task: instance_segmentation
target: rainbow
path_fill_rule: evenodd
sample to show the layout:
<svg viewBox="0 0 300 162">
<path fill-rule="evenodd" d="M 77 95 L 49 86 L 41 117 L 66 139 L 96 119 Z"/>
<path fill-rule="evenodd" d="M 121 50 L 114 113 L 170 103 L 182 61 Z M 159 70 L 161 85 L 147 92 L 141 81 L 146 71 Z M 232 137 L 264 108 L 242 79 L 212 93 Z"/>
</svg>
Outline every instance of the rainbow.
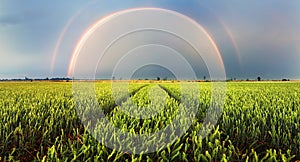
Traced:
<svg viewBox="0 0 300 162">
<path fill-rule="evenodd" d="M 227 26 L 223 21 L 219 20 L 219 21 L 224 29 L 227 35 L 228 35 L 231 42 L 233 46 L 235 53 L 237 57 L 239 65 L 241 62 L 241 55 L 237 44 L 232 33 Z"/>
<path fill-rule="evenodd" d="M 116 17 L 123 14 L 134 11 L 147 10 L 158 10 L 168 12 L 184 18 L 188 20 L 204 32 L 204 33 L 209 39 L 213 46 L 213 47 L 217 52 L 218 57 L 220 62 L 222 65 L 223 68 L 224 66 L 224 65 L 222 57 L 219 49 L 217 45 L 215 40 L 212 37 L 207 31 L 206 29 L 199 24 L 194 20 L 184 15 L 178 13 L 174 11 L 169 10 L 160 8 L 131 8 L 133 9 L 129 9 L 116 12 L 106 16 L 95 23 L 88 28 L 83 34 L 80 38 L 78 42 L 73 51 L 69 65 L 68 72 L 68 77 L 71 77 L 72 73 L 72 72 L 74 69 L 75 64 L 80 51 L 82 48 L 87 39 L 89 38 L 98 27 L 104 24 L 115 17 Z"/>
<path fill-rule="evenodd" d="M 52 76 L 53 74 L 55 63 L 59 50 L 60 47 L 64 37 L 66 33 L 74 22 L 79 15 L 80 17 L 80 14 L 87 9 L 87 7 L 96 2 L 97 1 L 91 1 L 86 5 L 84 6 L 86 7 L 81 8 L 76 14 L 72 16 L 64 27 L 60 35 L 59 36 L 53 52 L 51 63 L 51 70 L 50 72 Z"/>
<path fill-rule="evenodd" d="M 53 70 L 54 70 L 55 63 L 58 53 L 58 51 L 62 42 L 63 39 L 67 31 L 71 25 L 80 13 L 78 13 L 70 19 L 64 28 L 59 37 L 55 47 L 54 50 L 52 57 L 51 66 L 51 74 L 53 74 Z"/>
</svg>

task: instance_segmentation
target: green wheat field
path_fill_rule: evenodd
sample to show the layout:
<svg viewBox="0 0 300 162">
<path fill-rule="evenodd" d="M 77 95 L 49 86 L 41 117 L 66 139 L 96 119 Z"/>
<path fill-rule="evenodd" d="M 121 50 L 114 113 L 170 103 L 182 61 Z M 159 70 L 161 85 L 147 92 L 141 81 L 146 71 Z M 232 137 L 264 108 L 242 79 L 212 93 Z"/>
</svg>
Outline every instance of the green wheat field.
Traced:
<svg viewBox="0 0 300 162">
<path fill-rule="evenodd" d="M 78 116 L 73 95 L 72 82 L 1 82 L 0 87 L 0 161 L 126 161 L 261 161 L 300 161 L 300 82 L 232 82 L 226 83 L 226 93 L 222 115 L 213 129 L 206 137 L 201 138 L 197 133 L 202 127 L 202 122 L 211 103 L 211 82 L 199 82 L 199 102 L 195 105 L 198 111 L 192 124 L 182 136 L 164 148 L 155 152 L 144 154 L 135 154 L 116 150 L 107 147 L 91 135 Z M 107 119 L 117 127 L 125 131 L 139 134 L 155 132 L 167 126 L 174 117 L 179 109 L 185 106 L 180 101 L 181 95 L 179 82 L 152 82 L 148 81 L 130 82 L 128 92 L 119 92 L 118 95 L 131 94 L 126 98 L 122 98 L 122 104 L 130 106 L 129 102 L 133 102 L 140 107 L 146 107 L 156 100 L 164 100 L 164 104 L 147 107 L 162 110 L 152 118 L 142 120 L 131 117 L 123 113 L 119 106 L 115 104 L 110 81 L 95 82 L 95 89 L 98 102 L 100 106 L 98 110 L 94 110 L 82 108 L 87 113 L 96 112 L 102 109 Z M 95 131 L 103 131 L 108 127 L 95 125 Z M 152 100 L 149 92 L 157 94 Z M 121 145 L 125 141 L 119 141 Z"/>
</svg>

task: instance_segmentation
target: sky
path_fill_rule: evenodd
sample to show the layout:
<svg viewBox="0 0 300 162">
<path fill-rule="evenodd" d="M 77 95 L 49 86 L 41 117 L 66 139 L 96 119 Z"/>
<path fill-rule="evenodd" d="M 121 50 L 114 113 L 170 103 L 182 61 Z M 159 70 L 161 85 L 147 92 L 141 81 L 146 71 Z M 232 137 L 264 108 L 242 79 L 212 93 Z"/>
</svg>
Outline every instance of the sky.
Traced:
<svg viewBox="0 0 300 162">
<path fill-rule="evenodd" d="M 135 1 L 131 0 L 125 1 L 105 1 L 97 0 L 83 1 L 79 0 L 65 1 L 56 0 L 48 1 L 39 1 L 29 0 L 25 1 L 11 0 L 0 0 L 0 78 L 22 78 L 26 76 L 32 78 L 59 77 L 67 77 L 74 50 L 88 29 L 94 24 L 108 15 L 132 8 L 153 7 L 171 10 L 186 16 L 201 25 L 214 41 L 221 54 L 227 78 L 247 79 L 246 78 L 254 79 L 259 76 L 265 79 L 280 79 L 284 78 L 295 79 L 300 79 L 300 18 L 300 1 L 267 0 L 263 1 L 255 0 L 250 1 L 228 0 L 212 0 L 206 1 L 192 0 L 188 1 L 184 0 L 163 0 Z M 96 70 L 97 76 L 101 78 L 112 77 L 113 66 L 123 54 L 116 55 L 112 54 L 104 56 L 108 59 L 99 63 Z M 209 68 L 205 67 L 209 63 L 199 58 L 194 58 L 182 53 L 190 51 L 186 50 L 181 53 L 191 65 L 198 78 L 209 77 Z M 162 74 L 162 68 L 148 68 L 145 64 L 131 74 L 144 74 L 141 76 L 148 76 L 156 71 L 160 71 L 155 74 Z M 168 67 L 174 62 L 167 58 L 169 54 L 160 57 Z M 179 31 L 191 32 L 179 22 L 175 25 Z M 131 63 L 140 62 L 142 58 L 132 58 Z M 117 30 L 121 26 L 112 26 L 111 31 Z M 163 51 L 167 49 L 157 46 L 152 46 Z M 147 24 L 147 19 L 143 19 L 140 23 Z M 80 61 L 88 66 L 90 61 Z M 147 33 L 145 37 L 151 37 L 152 33 Z M 184 69 L 175 73 L 186 73 Z M 127 21 L 123 21 L 124 26 L 129 25 Z M 108 36 L 100 39 L 109 40 Z M 113 57 L 116 62 L 110 62 Z M 166 38 L 161 35 L 158 39 Z M 137 41 L 132 38 L 129 42 Z M 185 63 L 177 63 L 178 66 Z M 171 39 L 176 40 L 169 35 Z"/>
</svg>

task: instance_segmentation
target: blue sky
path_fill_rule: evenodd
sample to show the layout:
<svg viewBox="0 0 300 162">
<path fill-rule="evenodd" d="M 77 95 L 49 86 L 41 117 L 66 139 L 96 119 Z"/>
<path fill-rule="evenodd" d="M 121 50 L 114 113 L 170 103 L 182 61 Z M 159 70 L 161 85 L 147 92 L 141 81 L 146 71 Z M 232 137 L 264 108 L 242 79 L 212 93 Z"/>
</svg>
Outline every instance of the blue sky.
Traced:
<svg viewBox="0 0 300 162">
<path fill-rule="evenodd" d="M 65 1 L 56 0 L 50 1 L 36 1 L 0 0 L 0 78 L 20 78 L 26 76 L 35 78 L 46 77 L 67 76 L 68 68 L 73 50 L 81 36 L 89 26 L 106 15 L 122 10 L 130 8 L 145 7 L 158 7 L 176 11 L 190 17 L 195 20 L 207 30 L 216 42 L 221 52 L 225 67 L 227 77 L 246 78 L 255 78 L 259 76 L 270 79 L 281 78 L 285 78 L 300 79 L 300 64 L 298 63 L 300 59 L 300 1 L 287 1 L 271 0 L 261 1 L 257 0 L 249 1 L 225 1 L 221 0 L 209 1 L 162 0 L 140 1 L 83 1 L 79 0 Z M 59 46 L 53 69 L 51 69 L 51 64 L 54 51 L 60 36 L 66 26 L 73 16 L 74 21 L 69 25 Z"/>
</svg>

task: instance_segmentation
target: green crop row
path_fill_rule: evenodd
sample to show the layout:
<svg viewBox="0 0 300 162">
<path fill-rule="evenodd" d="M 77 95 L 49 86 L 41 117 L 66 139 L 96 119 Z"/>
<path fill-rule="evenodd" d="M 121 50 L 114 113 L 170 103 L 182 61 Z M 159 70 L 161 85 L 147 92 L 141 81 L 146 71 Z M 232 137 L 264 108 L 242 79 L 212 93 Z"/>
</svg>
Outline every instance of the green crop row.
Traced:
<svg viewBox="0 0 300 162">
<path fill-rule="evenodd" d="M 217 106 L 212 99 L 212 83 L 196 83 L 200 86 L 195 90 L 195 83 L 184 83 L 184 92 L 180 83 L 153 83 L 149 84 L 137 83 L 126 84 L 121 82 L 96 82 L 93 95 L 84 85 L 78 84 L 75 89 L 73 83 L 27 82 L 13 82 L 9 83 L 0 83 L 0 161 L 116 161 L 295 161 L 300 159 L 300 83 L 228 83 L 226 95 L 224 99 L 224 108 L 216 125 L 202 125 L 212 105 Z M 201 136 L 201 131 L 207 127 L 213 129 L 207 136 Z M 139 149 L 151 151 L 148 153 L 133 154 Z M 149 135 L 148 141 L 144 138 L 138 138 L 141 135 Z M 131 135 L 129 139 L 124 137 L 125 133 Z M 212 118 L 218 115 L 210 114 Z M 81 90 L 77 93 L 73 90 Z"/>
</svg>

